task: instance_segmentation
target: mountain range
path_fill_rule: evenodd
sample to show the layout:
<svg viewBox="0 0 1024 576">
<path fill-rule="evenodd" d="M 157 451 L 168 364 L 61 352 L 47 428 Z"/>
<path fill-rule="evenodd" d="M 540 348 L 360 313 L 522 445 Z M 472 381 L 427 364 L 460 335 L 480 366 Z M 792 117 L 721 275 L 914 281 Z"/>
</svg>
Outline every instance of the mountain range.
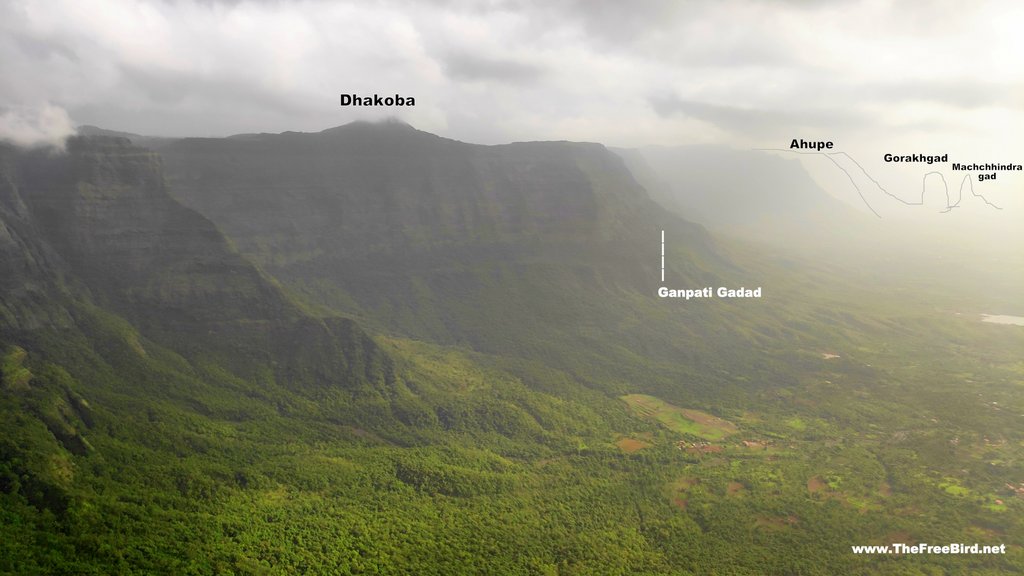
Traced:
<svg viewBox="0 0 1024 576">
<path fill-rule="evenodd" d="M 759 244 L 785 234 L 807 237 L 859 221 L 790 162 L 723 150 L 612 150 L 595 143 L 537 141 L 487 147 L 445 139 L 397 122 L 351 124 L 314 133 L 248 134 L 225 138 L 149 138 L 86 127 L 60 150 L 0 146 L 0 453 L 1 571 L 13 573 L 706 573 L 822 573 L 899 571 L 884 559 L 851 556 L 848 542 L 1000 540 L 1020 547 L 1021 503 L 1005 486 L 1021 481 L 1017 333 L 995 335 L 981 323 L 934 314 L 927 291 L 912 298 L 879 292 L 830 266 Z M 997 573 L 1022 567 L 1019 547 L 1006 557 L 916 558 L 914 568 Z M 661 287 L 762 287 L 763 298 L 675 301 L 656 296 Z M 970 352 L 984 346 L 984 363 Z"/>
</svg>

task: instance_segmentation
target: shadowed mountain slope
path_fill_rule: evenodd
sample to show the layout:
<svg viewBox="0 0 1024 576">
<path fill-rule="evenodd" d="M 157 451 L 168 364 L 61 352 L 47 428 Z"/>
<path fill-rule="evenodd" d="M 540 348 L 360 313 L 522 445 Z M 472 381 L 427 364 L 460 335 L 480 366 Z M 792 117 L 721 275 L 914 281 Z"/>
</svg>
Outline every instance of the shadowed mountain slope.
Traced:
<svg viewBox="0 0 1024 576">
<path fill-rule="evenodd" d="M 280 377 L 299 369 L 294 363 L 309 350 L 294 347 L 296 342 L 338 339 L 340 347 L 319 359 L 338 385 L 365 378 L 362 369 L 380 361 L 374 345 L 347 319 L 311 319 L 284 296 L 280 289 L 234 250 L 210 221 L 175 201 L 166 192 L 159 157 L 118 137 L 78 137 L 68 140 L 66 154 L 43 150 L 24 151 L 5 146 L 0 152 L 0 260 L 4 285 L 0 310 L 3 335 L 14 341 L 31 341 L 37 332 L 79 329 L 77 317 L 89 308 L 122 317 L 144 337 L 189 357 L 212 359 L 247 377 L 274 363 Z M 307 376 L 301 384 L 316 384 Z"/>
<path fill-rule="evenodd" d="M 659 336 L 651 338 L 642 318 L 669 326 L 656 310 L 661 230 L 670 238 L 667 277 L 674 284 L 700 287 L 745 279 L 745 275 L 701 227 L 668 213 L 651 200 L 618 157 L 597 143 L 533 142 L 494 146 L 472 145 L 441 138 L 398 123 L 355 123 L 317 133 L 264 134 L 222 139 L 182 139 L 162 147 L 171 193 L 215 222 L 246 255 L 315 305 L 353 315 L 385 331 L 448 343 L 466 343 L 482 351 L 534 358 L 560 356 L 567 346 L 603 361 L 644 345 L 669 357 L 677 345 Z M 691 317 L 713 318 L 720 308 L 713 303 L 682 313 Z M 695 335 L 705 326 L 690 322 Z"/>
</svg>

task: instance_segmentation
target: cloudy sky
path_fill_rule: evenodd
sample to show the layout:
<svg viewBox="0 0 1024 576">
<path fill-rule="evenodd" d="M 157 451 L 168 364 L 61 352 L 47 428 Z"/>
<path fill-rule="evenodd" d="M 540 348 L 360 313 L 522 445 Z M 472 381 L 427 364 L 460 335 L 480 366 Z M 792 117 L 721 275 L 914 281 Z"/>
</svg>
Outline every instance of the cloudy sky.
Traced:
<svg viewBox="0 0 1024 576">
<path fill-rule="evenodd" d="M 883 172 L 882 153 L 942 152 L 969 161 L 1024 161 L 1024 33 L 1024 3 L 1013 0 L 987 2 L 836 0 L 818 2 L 753 0 L 663 1 L 537 0 L 321 2 L 180 0 L 5 0 L 0 11 L 0 136 L 26 143 L 84 124 L 151 135 L 225 135 L 243 132 L 315 131 L 354 120 L 395 116 L 425 131 L 480 144 L 539 139 L 595 140 L 614 146 L 717 143 L 740 147 L 786 147 L 792 138 L 831 140 Z M 365 109 L 339 107 L 339 93 L 413 96 L 415 108 Z"/>
</svg>

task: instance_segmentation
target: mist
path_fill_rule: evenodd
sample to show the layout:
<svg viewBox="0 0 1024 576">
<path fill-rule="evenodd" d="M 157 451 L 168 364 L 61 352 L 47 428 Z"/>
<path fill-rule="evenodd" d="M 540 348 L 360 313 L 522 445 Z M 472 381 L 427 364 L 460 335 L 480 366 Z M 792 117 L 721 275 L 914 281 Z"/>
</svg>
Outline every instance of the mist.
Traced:
<svg viewBox="0 0 1024 576">
<path fill-rule="evenodd" d="M 28 147 L 48 146 L 62 148 L 67 137 L 76 132 L 71 119 L 65 110 L 61 107 L 49 104 L 35 107 L 0 108 L 0 140 L 12 143 L 19 146 Z"/>
</svg>

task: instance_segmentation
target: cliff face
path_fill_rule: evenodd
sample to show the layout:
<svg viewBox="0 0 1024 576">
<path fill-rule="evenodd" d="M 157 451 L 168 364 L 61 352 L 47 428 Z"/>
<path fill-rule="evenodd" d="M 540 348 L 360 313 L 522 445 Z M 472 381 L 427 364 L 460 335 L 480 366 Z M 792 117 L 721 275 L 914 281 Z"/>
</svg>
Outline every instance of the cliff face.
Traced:
<svg viewBox="0 0 1024 576">
<path fill-rule="evenodd" d="M 600 145 L 560 142 L 526 143 L 487 147 L 447 140 L 398 124 L 373 125 L 356 123 L 314 134 L 261 135 L 220 139 L 185 139 L 162 146 L 173 194 L 215 221 L 246 252 L 271 265 L 324 258 L 351 258 L 395 252 L 421 252 L 471 245 L 475 247 L 549 240 L 581 242 L 606 241 L 619 234 L 622 227 L 652 224 L 640 221 L 646 197 L 619 160 Z"/>
<path fill-rule="evenodd" d="M 119 138 L 94 137 L 70 139 L 66 156 L 29 155 L 22 164 L 23 197 L 39 229 L 64 258 L 76 276 L 83 279 L 97 297 L 106 299 L 122 313 L 146 323 L 169 321 L 211 327 L 224 322 L 248 321 L 265 322 L 297 316 L 296 311 L 276 294 L 276 289 L 240 256 L 229 249 L 227 243 L 211 222 L 174 201 L 166 192 L 158 156 Z"/>
<path fill-rule="evenodd" d="M 36 329 L 46 325 L 67 326 L 70 321 L 67 311 L 60 302 L 64 272 L 64 262 L 40 237 L 14 178 L 17 168 L 17 151 L 10 146 L 0 145 L 0 325 L 18 329 Z"/>
<path fill-rule="evenodd" d="M 272 282 L 233 249 L 212 222 L 168 196 L 159 156 L 122 138 L 97 136 L 69 139 L 66 153 L 5 149 L 0 179 L 0 272 L 5 318 L 3 329 L 8 332 L 68 326 L 71 315 L 58 304 L 89 302 L 124 318 L 148 338 L 188 356 L 209 357 L 244 375 L 262 363 L 276 365 L 282 376 L 303 373 L 293 367 L 324 363 L 323 373 L 334 375 L 317 381 L 343 384 L 366 366 L 380 364 L 375 345 L 347 320 L 323 321 L 307 317 Z M 329 342 L 318 361 L 289 345 L 294 342 L 319 342 Z"/>
<path fill-rule="evenodd" d="M 551 324 L 585 326 L 609 315 L 606 298 L 625 292 L 653 294 L 659 280 L 658 242 L 662 228 L 668 230 L 679 258 L 670 261 L 679 277 L 700 284 L 724 268 L 712 241 L 702 228 L 662 211 L 632 178 L 621 159 L 597 143 L 535 142 L 483 147 L 444 139 L 401 124 L 356 123 L 313 134 L 248 135 L 221 139 L 185 139 L 162 146 L 171 194 L 214 221 L 245 255 L 317 304 L 366 317 L 388 329 L 444 341 L 470 341 L 496 351 L 518 339 L 530 339 Z"/>
</svg>

